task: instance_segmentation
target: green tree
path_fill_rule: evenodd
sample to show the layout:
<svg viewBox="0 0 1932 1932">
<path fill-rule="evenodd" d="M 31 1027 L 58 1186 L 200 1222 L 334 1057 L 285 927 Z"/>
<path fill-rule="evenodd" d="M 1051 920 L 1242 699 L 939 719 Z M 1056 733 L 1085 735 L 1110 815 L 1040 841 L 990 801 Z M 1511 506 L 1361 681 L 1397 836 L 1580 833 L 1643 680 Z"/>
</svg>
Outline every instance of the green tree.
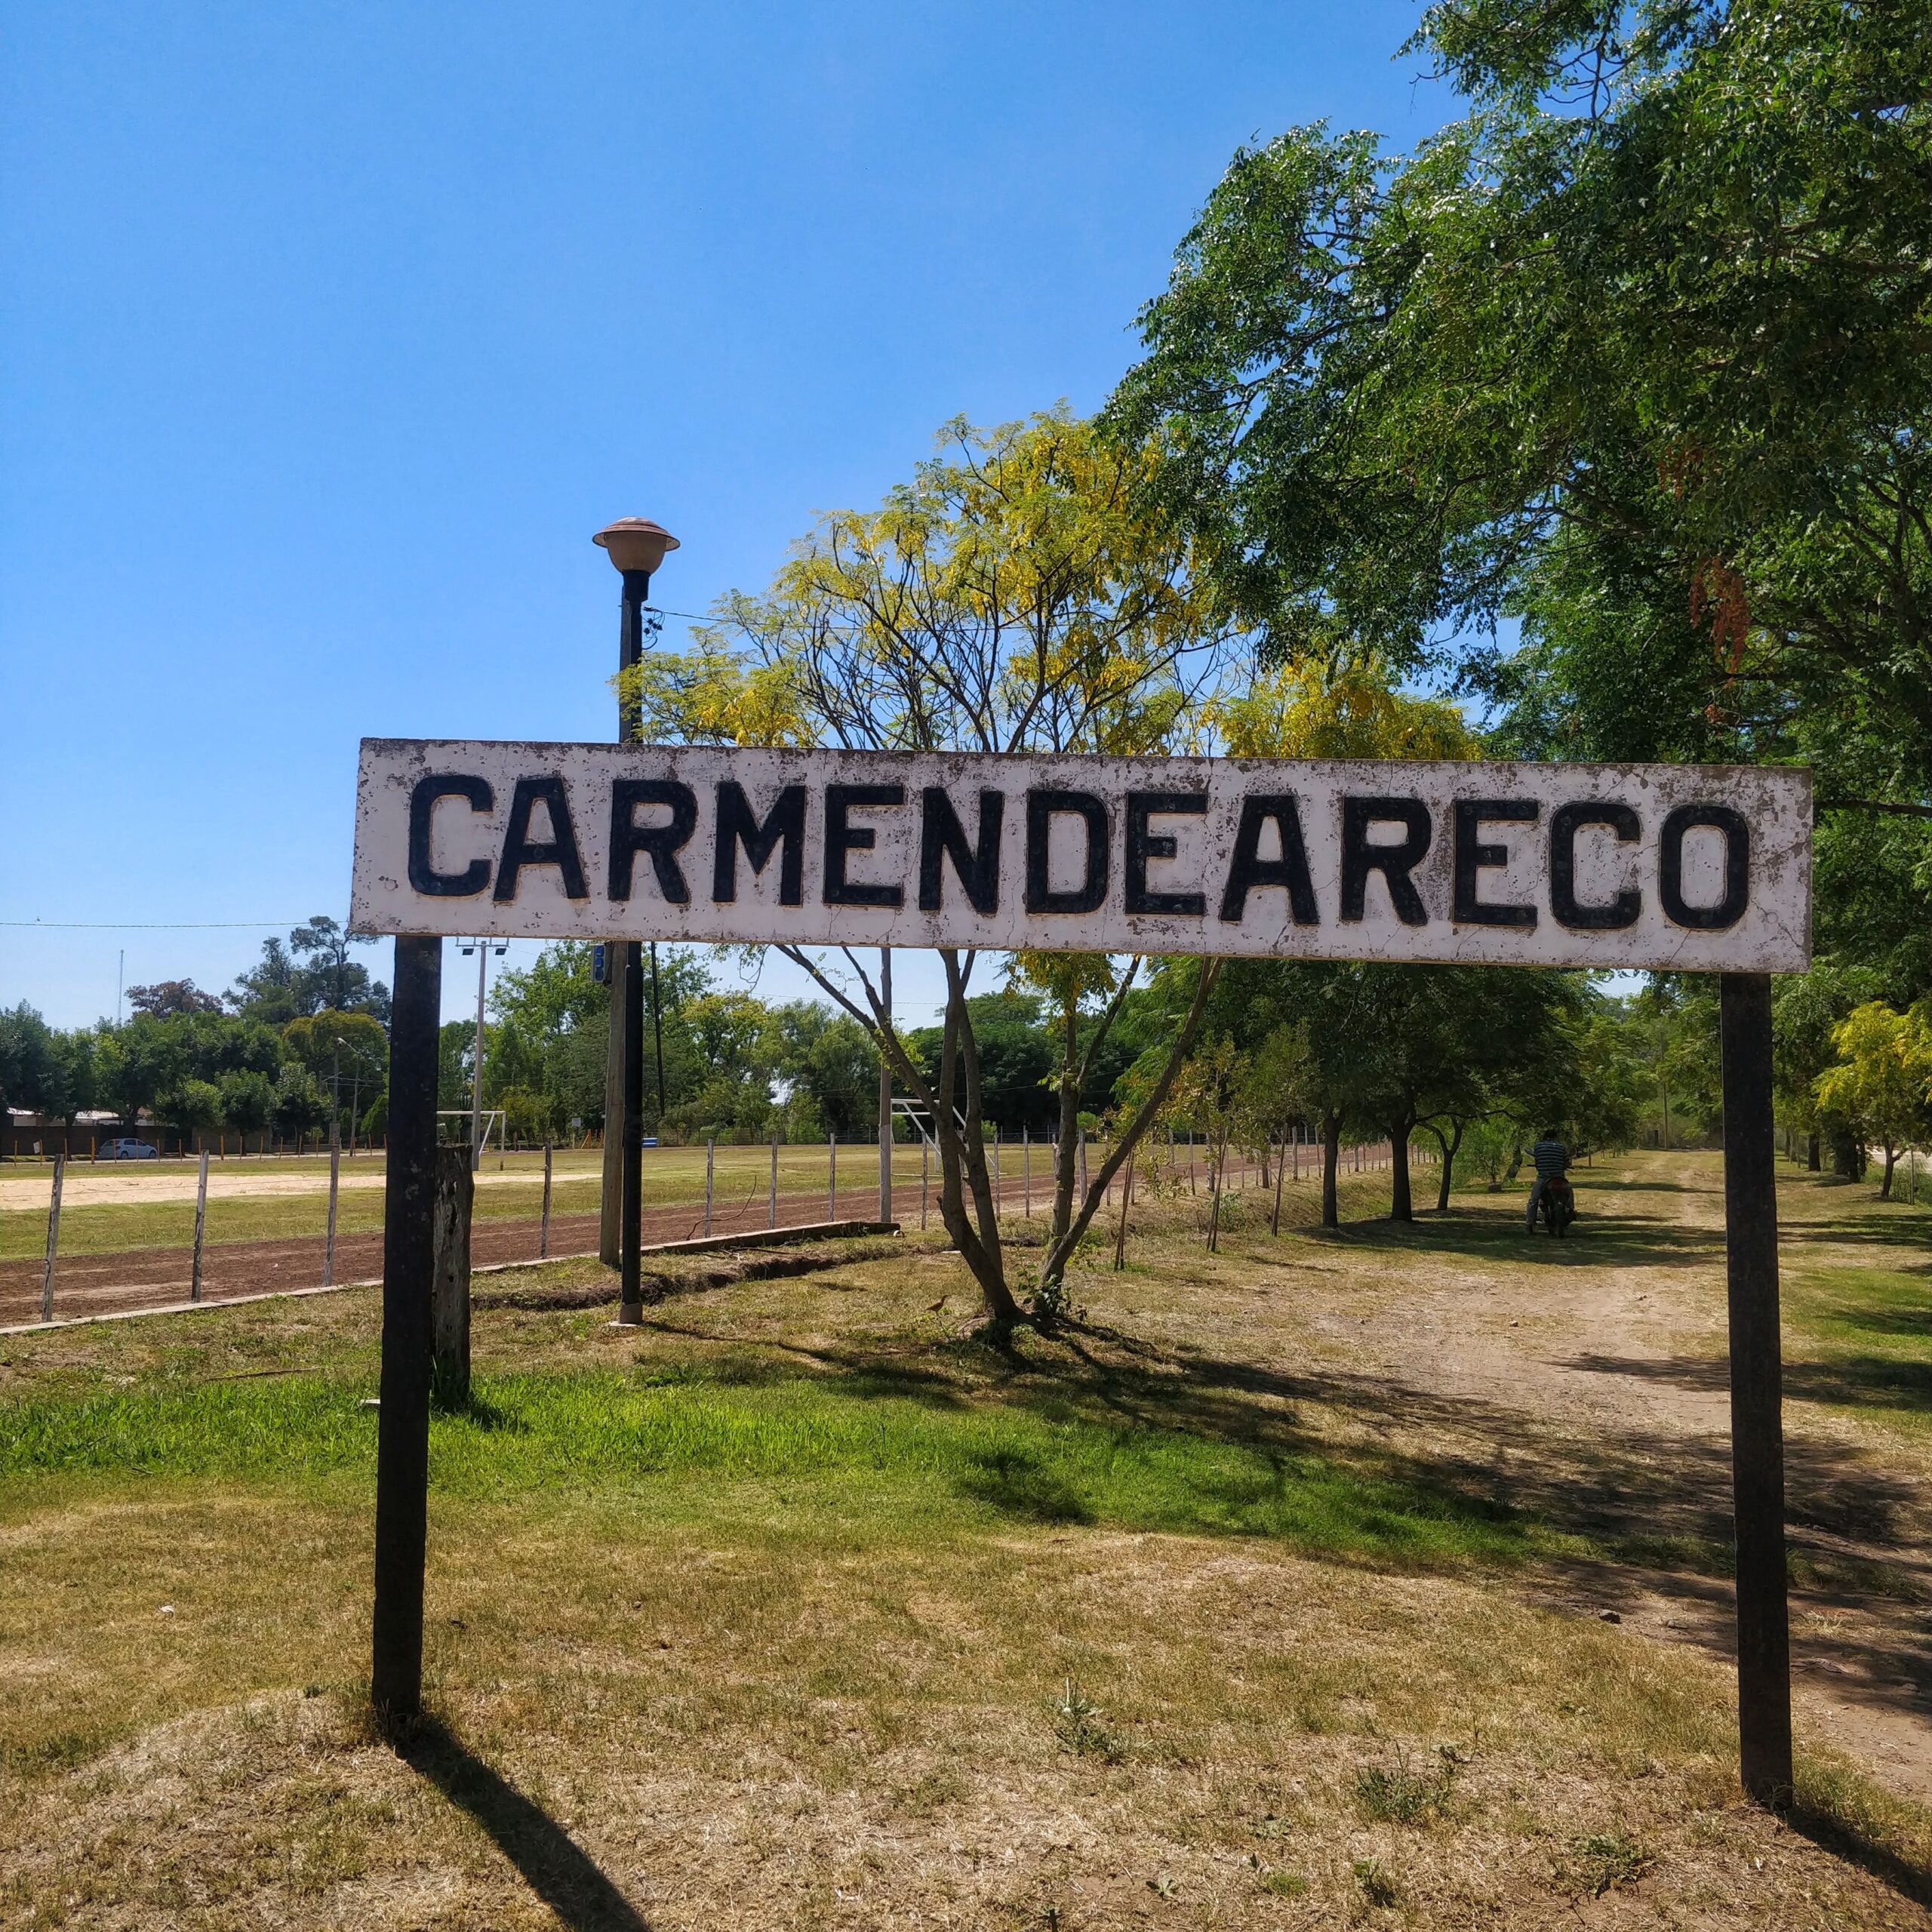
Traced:
<svg viewBox="0 0 1932 1932">
<path fill-rule="evenodd" d="M 328 1102 L 322 1089 L 308 1069 L 296 1061 L 289 1061 L 280 1069 L 275 1089 L 275 1124 L 278 1134 L 291 1137 L 312 1131 L 328 1116 Z"/>
<path fill-rule="evenodd" d="M 1841 1062 L 1820 1075 L 1817 1084 L 1820 1106 L 1826 1114 L 1848 1120 L 1861 1140 L 1879 1146 L 1884 1156 L 1880 1198 L 1890 1199 L 1897 1160 L 1905 1147 L 1924 1139 L 1928 1124 L 1927 1087 L 1932 1087 L 1932 1038 L 1926 1014 L 1901 1014 L 1878 1000 L 1859 1005 L 1834 1031 L 1833 1042 Z"/>
<path fill-rule="evenodd" d="M 221 1124 L 223 1120 L 223 1091 L 212 1081 L 191 1078 L 180 1081 L 161 1094 L 156 1109 L 159 1118 L 181 1133 L 198 1151 L 203 1132 Z"/>
<path fill-rule="evenodd" d="M 245 1069 L 226 1074 L 220 1082 L 220 1108 L 223 1120 L 242 1135 L 264 1131 L 274 1118 L 277 1090 L 266 1076 L 257 1071 Z"/>
<path fill-rule="evenodd" d="M 57 1118 L 66 1110 L 68 1083 L 57 1035 L 38 1011 L 23 1001 L 10 1010 L 0 1010 L 0 1108 L 15 1107 Z"/>
<path fill-rule="evenodd" d="M 1444 0 L 1426 13 L 1416 45 L 1467 97 L 1468 112 L 1405 158 L 1383 154 L 1372 137 L 1303 128 L 1236 158 L 1182 246 L 1171 286 L 1143 316 L 1149 355 L 1116 398 L 1113 417 L 1133 439 L 1162 435 L 1169 494 L 1202 528 L 1225 587 L 1291 656 L 1337 629 L 1408 669 L 1459 650 L 1500 615 L 1521 614 L 1529 648 L 1506 677 L 1495 653 L 1461 660 L 1525 718 L 1545 718 L 1574 755 L 1774 755 L 1797 718 L 1878 718 L 1895 746 L 1898 780 L 1923 796 L 1932 746 L 1932 461 L 1927 459 L 1932 254 L 1924 246 L 1924 184 L 1932 156 L 1932 16 L 1900 0 L 1855 8 L 1835 0 L 1596 0 L 1525 8 L 1515 0 Z"/>
</svg>

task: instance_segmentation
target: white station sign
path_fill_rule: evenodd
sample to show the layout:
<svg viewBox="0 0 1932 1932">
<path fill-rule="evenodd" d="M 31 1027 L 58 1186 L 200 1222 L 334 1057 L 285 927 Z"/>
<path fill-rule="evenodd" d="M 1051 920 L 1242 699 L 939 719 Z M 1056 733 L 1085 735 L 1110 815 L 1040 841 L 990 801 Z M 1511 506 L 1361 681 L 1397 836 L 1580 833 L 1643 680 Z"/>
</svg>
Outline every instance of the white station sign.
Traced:
<svg viewBox="0 0 1932 1932">
<path fill-rule="evenodd" d="M 1801 971 L 1810 961 L 1810 777 L 1798 768 L 905 754 L 660 746 L 367 740 L 361 751 L 351 925 L 368 933 L 1223 955 L 1696 971 Z"/>
</svg>

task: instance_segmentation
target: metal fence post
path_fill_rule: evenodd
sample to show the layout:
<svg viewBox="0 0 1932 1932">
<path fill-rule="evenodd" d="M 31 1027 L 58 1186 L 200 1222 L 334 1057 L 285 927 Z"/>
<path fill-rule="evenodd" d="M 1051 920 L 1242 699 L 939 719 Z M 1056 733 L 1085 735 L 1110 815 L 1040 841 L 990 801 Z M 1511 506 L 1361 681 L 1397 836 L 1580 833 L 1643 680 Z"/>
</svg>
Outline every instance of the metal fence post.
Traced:
<svg viewBox="0 0 1932 1932">
<path fill-rule="evenodd" d="M 774 1137 L 771 1144 L 768 1228 L 776 1229 L 777 1223 L 779 1142 Z"/>
<path fill-rule="evenodd" d="M 703 1234 L 708 1238 L 712 1232 L 715 1183 L 715 1136 L 707 1138 L 705 1199 Z"/>
<path fill-rule="evenodd" d="M 1741 1782 L 1755 1799 L 1773 1804 L 1789 1802 L 1792 1780 L 1776 1188 L 1774 1147 L 1770 980 L 1767 974 L 1721 974 L 1720 1007 L 1736 1575 Z"/>
<path fill-rule="evenodd" d="M 202 1149 L 199 1161 L 191 1278 L 191 1302 L 199 1303 L 202 1295 L 205 1224 L 209 1159 L 206 1149 Z"/>
<path fill-rule="evenodd" d="M 53 1318 L 54 1276 L 65 1163 L 65 1155 L 56 1155 L 54 1158 L 42 1302 L 41 1320 L 49 1322 Z"/>
<path fill-rule="evenodd" d="M 1023 1127 L 1023 1215 L 1029 1219 L 1031 1216 L 1030 1158 L 1030 1128 Z"/>
<path fill-rule="evenodd" d="M 378 1431 L 371 1700 L 379 1719 L 388 1725 L 411 1722 L 420 1712 L 429 1414 L 432 1364 L 432 1226 L 441 948 L 439 939 L 403 937 L 396 939 L 390 1046 L 389 1149 L 385 1211 L 381 1382 Z"/>
<path fill-rule="evenodd" d="M 836 1200 L 836 1155 L 837 1145 L 835 1133 L 829 1133 L 828 1140 L 829 1155 L 828 1201 L 827 1217 L 828 1222 L 835 1222 L 837 1219 Z"/>
</svg>

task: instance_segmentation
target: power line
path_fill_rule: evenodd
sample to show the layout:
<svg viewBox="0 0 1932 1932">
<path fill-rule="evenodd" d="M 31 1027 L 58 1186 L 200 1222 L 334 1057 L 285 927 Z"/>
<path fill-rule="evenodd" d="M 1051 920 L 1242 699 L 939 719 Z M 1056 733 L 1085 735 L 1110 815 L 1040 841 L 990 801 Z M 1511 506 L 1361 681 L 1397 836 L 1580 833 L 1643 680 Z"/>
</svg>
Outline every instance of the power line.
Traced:
<svg viewBox="0 0 1932 1932">
<path fill-rule="evenodd" d="M 291 928 L 307 923 L 303 919 L 258 921 L 193 922 L 78 922 L 38 920 L 0 920 L 0 928 L 18 929 L 127 931 L 253 930 L 266 930 Z"/>
</svg>

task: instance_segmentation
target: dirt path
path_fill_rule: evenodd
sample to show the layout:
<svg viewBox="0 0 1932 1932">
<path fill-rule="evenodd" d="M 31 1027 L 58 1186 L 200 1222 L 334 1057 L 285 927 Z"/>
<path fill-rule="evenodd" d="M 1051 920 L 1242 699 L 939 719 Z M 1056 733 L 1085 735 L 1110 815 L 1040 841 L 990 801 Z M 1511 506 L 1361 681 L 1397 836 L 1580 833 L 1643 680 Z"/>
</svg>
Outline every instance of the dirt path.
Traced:
<svg viewBox="0 0 1932 1932">
<path fill-rule="evenodd" d="M 1730 1654 L 1733 1608 L 1728 1582 L 1669 1561 L 1673 1538 L 1728 1544 L 1730 1471 L 1721 1167 L 1715 1156 L 1636 1157 L 1579 1180 L 1583 1220 L 1570 1242 L 1526 1238 L 1508 1203 L 1406 1234 L 1386 1227 L 1348 1233 L 1336 1244 L 1355 1293 L 1322 1296 L 1310 1318 L 1327 1358 L 1358 1377 L 1403 1388 L 1411 1404 L 1500 1469 L 1503 1496 L 1542 1509 L 1561 1491 L 1573 1521 L 1655 1540 L 1660 1561 L 1591 1578 L 1589 1601 L 1567 1585 L 1549 1595 L 1569 1607 L 1613 1612 L 1639 1635 Z M 1932 1803 L 1932 1472 L 1915 1443 L 1807 1398 L 1825 1382 L 1788 1331 L 1786 1415 L 1794 1670 L 1800 1716 L 1902 1793 Z M 1799 1243 L 1807 1263 L 1832 1260 L 1831 1235 L 1815 1230 L 1817 1195 L 1792 1185 L 1780 1207 L 1788 1270 Z M 1413 1247 L 1392 1277 L 1387 1248 Z"/>
</svg>

